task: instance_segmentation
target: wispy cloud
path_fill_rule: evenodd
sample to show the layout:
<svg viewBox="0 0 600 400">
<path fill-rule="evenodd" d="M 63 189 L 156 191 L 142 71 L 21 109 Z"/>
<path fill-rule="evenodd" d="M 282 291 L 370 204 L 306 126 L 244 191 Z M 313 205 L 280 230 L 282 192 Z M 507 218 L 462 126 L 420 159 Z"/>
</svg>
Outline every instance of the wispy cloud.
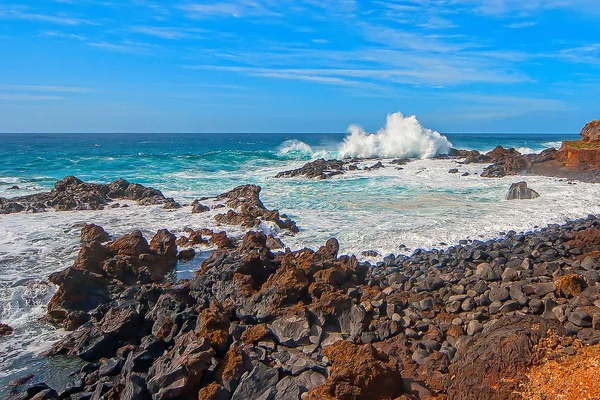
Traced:
<svg viewBox="0 0 600 400">
<path fill-rule="evenodd" d="M 33 22 L 38 22 L 69 26 L 84 25 L 94 25 L 95 23 L 89 20 L 75 18 L 62 14 L 55 15 L 32 13 L 17 9 L 0 9 L 0 19 L 15 20 L 19 20 Z"/>
<path fill-rule="evenodd" d="M 87 88 L 79 87 L 62 86 L 40 85 L 24 85 L 4 84 L 0 84 L 0 90 L 11 91 L 18 91 L 41 92 L 68 93 L 79 93 L 90 92 L 91 90 Z"/>
<path fill-rule="evenodd" d="M 63 97 L 57 96 L 35 95 L 30 94 L 12 93 L 0 93 L 0 101 L 50 101 L 63 100 Z"/>
<path fill-rule="evenodd" d="M 207 33 L 207 31 L 202 29 L 192 28 L 161 27 L 153 26 L 136 26 L 131 28 L 131 32 L 157 37 L 162 39 L 173 40 L 193 38 L 198 39 L 205 38 L 201 35 Z"/>
<path fill-rule="evenodd" d="M 506 26 L 507 28 L 514 29 L 519 29 L 532 27 L 536 25 L 537 23 L 534 21 L 524 21 L 522 22 L 518 22 L 507 25 Z"/>
<path fill-rule="evenodd" d="M 85 43 L 91 47 L 109 51 L 121 53 L 138 54 L 147 54 L 150 48 L 158 48 L 158 46 L 146 43 L 136 42 L 125 40 L 126 41 L 116 43 L 104 41 L 90 42 Z"/>
</svg>

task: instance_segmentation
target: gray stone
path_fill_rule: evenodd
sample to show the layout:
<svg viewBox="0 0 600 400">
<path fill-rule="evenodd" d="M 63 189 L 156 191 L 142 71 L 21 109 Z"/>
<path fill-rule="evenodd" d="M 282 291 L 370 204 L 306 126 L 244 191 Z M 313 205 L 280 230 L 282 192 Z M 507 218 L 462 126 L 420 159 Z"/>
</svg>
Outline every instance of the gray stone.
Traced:
<svg viewBox="0 0 600 400">
<path fill-rule="evenodd" d="M 234 393 L 231 400 L 258 400 L 264 393 L 268 391 L 276 385 L 278 381 L 278 373 L 277 369 L 268 367 L 261 363 L 256 363 L 255 367 L 249 372 L 244 373 L 237 388 Z"/>
<path fill-rule="evenodd" d="M 277 340 L 277 342 L 287 347 L 296 347 L 300 345 L 304 345 L 309 344 L 310 329 L 310 325 L 307 317 L 303 315 L 287 315 L 289 316 L 280 317 L 267 326 L 271 331 Z"/>
<path fill-rule="evenodd" d="M 586 311 L 579 309 L 575 311 L 574 311 L 569 314 L 568 319 L 571 323 L 575 324 L 576 326 L 584 328 L 593 326 L 592 325 L 592 318 Z"/>
<path fill-rule="evenodd" d="M 517 280 L 519 277 L 519 272 L 512 268 L 506 268 L 503 273 L 502 276 L 502 280 L 506 282 L 513 281 Z"/>
<path fill-rule="evenodd" d="M 526 182 L 519 182 L 511 185 L 508 192 L 506 196 L 506 200 L 513 200 L 534 199 L 540 197 L 538 193 L 534 190 L 529 188 Z"/>
<path fill-rule="evenodd" d="M 519 310 L 521 307 L 519 303 L 515 301 L 509 301 L 504 304 L 500 310 L 501 314 L 505 314 Z"/>
<path fill-rule="evenodd" d="M 528 302 L 528 297 L 524 294 L 523 290 L 522 285 L 521 283 L 513 283 L 510 287 L 509 293 L 512 300 L 516 301 L 522 306 L 526 306 Z"/>
<path fill-rule="evenodd" d="M 507 288 L 501 287 L 495 286 L 497 287 L 493 287 L 488 295 L 490 301 L 494 302 L 498 301 L 503 302 L 509 299 L 511 297 Z"/>
<path fill-rule="evenodd" d="M 318 386 L 326 382 L 327 377 L 323 374 L 315 371 L 308 371 L 304 372 L 298 376 L 293 378 L 300 388 L 302 392 L 306 392 L 311 390 Z"/>
<path fill-rule="evenodd" d="M 461 305 L 462 310 L 466 311 L 470 311 L 476 308 L 477 306 L 473 298 L 469 297 L 463 301 Z"/>
<path fill-rule="evenodd" d="M 495 301 L 489 305 L 489 313 L 492 314 L 496 314 L 499 312 L 503 305 L 502 302 L 498 301 Z"/>
<path fill-rule="evenodd" d="M 549 282 L 545 283 L 539 283 L 535 285 L 535 293 L 539 298 L 546 296 L 547 294 L 552 292 L 556 290 L 556 286 L 555 286 L 554 282 Z"/>
<path fill-rule="evenodd" d="M 473 336 L 478 333 L 482 331 L 483 331 L 484 327 L 480 322 L 476 320 L 471 320 L 467 326 L 467 334 L 471 336 Z"/>
</svg>

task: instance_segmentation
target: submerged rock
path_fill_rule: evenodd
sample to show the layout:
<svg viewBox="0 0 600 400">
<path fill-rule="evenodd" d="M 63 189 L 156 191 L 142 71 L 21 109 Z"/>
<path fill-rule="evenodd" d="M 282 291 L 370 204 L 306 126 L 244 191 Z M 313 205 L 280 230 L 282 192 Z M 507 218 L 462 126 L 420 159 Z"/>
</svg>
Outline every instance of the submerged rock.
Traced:
<svg viewBox="0 0 600 400">
<path fill-rule="evenodd" d="M 519 182 L 511 185 L 508 192 L 506 196 L 506 200 L 514 200 L 531 199 L 535 199 L 541 196 L 534 190 L 529 188 L 526 182 Z"/>
</svg>

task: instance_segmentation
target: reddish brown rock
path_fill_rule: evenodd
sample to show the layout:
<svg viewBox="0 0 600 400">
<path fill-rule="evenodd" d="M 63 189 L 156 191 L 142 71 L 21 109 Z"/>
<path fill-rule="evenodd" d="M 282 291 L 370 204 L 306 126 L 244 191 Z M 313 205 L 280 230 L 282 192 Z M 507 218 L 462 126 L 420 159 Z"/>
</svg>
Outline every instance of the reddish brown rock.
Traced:
<svg viewBox="0 0 600 400">
<path fill-rule="evenodd" d="M 196 330 L 200 335 L 208 339 L 217 353 L 224 354 L 227 350 L 230 342 L 229 331 L 230 322 L 228 317 L 222 307 L 213 302 L 208 309 L 205 309 L 202 313 L 197 323 Z"/>
<path fill-rule="evenodd" d="M 88 224 L 83 227 L 81 231 L 81 243 L 90 243 L 95 241 L 104 242 L 110 240 L 110 237 L 106 231 L 100 226 L 93 224 Z"/>
<path fill-rule="evenodd" d="M 145 253 L 150 253 L 150 247 L 147 241 L 139 230 L 123 236 L 114 241 L 109 243 L 106 247 L 114 253 L 120 255 L 125 255 L 137 257 Z"/>
<path fill-rule="evenodd" d="M 385 355 L 380 353 L 371 345 L 355 345 L 345 341 L 339 341 L 325 349 L 324 352 L 332 364 L 332 373 L 325 383 L 309 392 L 307 399 L 312 400 L 332 399 L 349 400 L 394 399 L 403 393 L 401 372 L 389 360 Z"/>
<path fill-rule="evenodd" d="M 8 325 L 0 323 L 0 337 L 11 335 L 13 332 L 13 328 Z"/>
<path fill-rule="evenodd" d="M 586 124 L 582 131 L 581 130 L 581 135 L 584 141 L 589 142 L 600 142 L 600 120 L 595 120 Z"/>
<path fill-rule="evenodd" d="M 562 294 L 568 297 L 573 297 L 577 296 L 583 292 L 586 288 L 587 284 L 584 278 L 577 274 L 567 274 L 560 277 L 555 281 L 556 289 L 557 293 Z"/>
<path fill-rule="evenodd" d="M 540 317 L 530 316 L 519 316 L 517 317 L 504 317 L 498 320 L 490 327 L 486 329 L 478 339 L 471 343 L 462 345 L 449 368 L 449 372 L 452 377 L 447 393 L 449 398 L 460 400 L 470 400 L 487 399 L 491 400 L 522 399 L 515 391 L 526 378 L 525 373 L 536 359 L 536 344 L 549 333 L 550 322 Z"/>
</svg>

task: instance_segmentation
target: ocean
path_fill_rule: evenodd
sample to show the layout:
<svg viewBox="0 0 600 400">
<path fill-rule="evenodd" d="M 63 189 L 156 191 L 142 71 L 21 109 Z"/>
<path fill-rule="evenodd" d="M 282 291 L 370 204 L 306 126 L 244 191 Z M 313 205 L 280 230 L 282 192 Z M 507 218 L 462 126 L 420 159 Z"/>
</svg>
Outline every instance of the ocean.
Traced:
<svg viewBox="0 0 600 400">
<path fill-rule="evenodd" d="M 433 160 L 426 157 L 448 145 L 442 139 L 431 136 L 431 142 L 422 139 L 428 132 L 417 132 L 409 147 L 399 149 L 386 133 L 374 138 L 357 131 L 350 136 L 340 134 L 0 134 L 0 197 L 10 197 L 50 190 L 56 181 L 72 174 L 85 181 L 104 183 L 120 178 L 154 187 L 183 204 L 189 204 L 193 199 L 220 194 L 242 184 L 251 183 L 262 186 L 261 198 L 268 209 L 278 209 L 296 221 L 301 230 L 296 236 L 286 235 L 281 238 L 291 248 L 318 247 L 331 237 L 339 238 L 342 253 L 360 254 L 366 250 L 375 250 L 383 255 L 454 244 L 461 239 L 482 239 L 495 237 L 508 230 L 524 231 L 600 212 L 596 185 L 535 176 L 488 179 L 479 176 L 485 164 L 460 165 L 454 160 Z M 46 359 L 39 355 L 64 333 L 40 320 L 55 289 L 47 280 L 49 274 L 63 269 L 73 262 L 79 249 L 79 232 L 82 225 L 93 222 L 101 225 L 111 234 L 120 235 L 138 228 L 148 235 L 163 227 L 177 234 L 187 228 L 215 228 L 215 222 L 200 214 L 190 214 L 189 208 L 171 211 L 157 207 L 133 207 L 92 211 L 25 213 L 0 216 L 0 321 L 15 328 L 14 335 L 0 339 L 0 397 L 4 397 L 8 380 L 30 372 L 37 374 L 50 385 L 62 381 L 78 360 Z M 357 171 L 323 181 L 300 178 L 274 179 L 276 173 L 299 167 L 311 159 L 361 155 L 368 143 L 368 157 L 392 157 L 404 154 L 423 157 L 398 169 L 389 167 L 370 172 Z M 578 139 L 572 134 L 445 134 L 454 148 L 488 151 L 499 145 L 516 148 L 523 153 L 538 152 L 550 146 L 560 147 L 560 141 Z M 525 179 L 541 196 L 538 200 L 510 202 L 503 199 L 510 184 Z M 199 260 L 178 266 L 178 277 L 189 277 L 198 266 Z M 448 174 L 450 168 L 459 168 L 460 174 Z"/>
</svg>

